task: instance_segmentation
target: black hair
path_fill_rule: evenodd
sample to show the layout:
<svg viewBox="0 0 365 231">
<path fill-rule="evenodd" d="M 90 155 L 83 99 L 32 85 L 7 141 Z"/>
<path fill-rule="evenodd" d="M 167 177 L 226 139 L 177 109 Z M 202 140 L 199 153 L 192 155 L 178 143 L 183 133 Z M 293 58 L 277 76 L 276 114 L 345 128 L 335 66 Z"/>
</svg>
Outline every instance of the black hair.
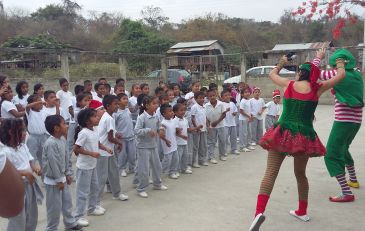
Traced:
<svg viewBox="0 0 365 231">
<path fill-rule="evenodd" d="M 26 84 L 27 86 L 28 84 L 26 81 L 22 80 L 23 81 L 19 81 L 16 85 L 16 86 L 15 90 L 19 98 L 19 99 L 23 99 L 24 97 L 21 91 L 22 86 Z"/>
<path fill-rule="evenodd" d="M 195 100 L 196 99 L 200 96 L 204 96 L 205 98 L 205 93 L 201 91 L 196 92 L 194 95 Z"/>
<path fill-rule="evenodd" d="M 107 83 L 108 84 L 104 84 L 104 86 L 110 90 L 111 90 L 111 85 Z"/>
<path fill-rule="evenodd" d="M 59 79 L 59 85 L 62 86 L 66 81 L 68 84 L 68 80 L 66 78 L 63 78 Z"/>
<path fill-rule="evenodd" d="M 140 110 L 139 114 L 141 115 L 146 109 L 148 107 L 145 107 L 151 103 L 151 102 L 157 98 L 158 97 L 153 96 L 149 96 L 146 95 L 143 97 L 143 101 L 141 105 L 140 106 Z"/>
<path fill-rule="evenodd" d="M 206 87 L 202 87 L 201 86 L 200 91 L 204 92 L 208 90 Z"/>
<path fill-rule="evenodd" d="M 85 80 L 83 83 L 85 84 L 83 85 L 90 84 L 88 83 L 92 84 L 92 81 L 90 80 Z"/>
<path fill-rule="evenodd" d="M 198 81 L 194 81 L 193 83 L 192 81 L 191 87 L 197 84 L 200 84 L 202 82 Z"/>
<path fill-rule="evenodd" d="M 115 82 L 116 84 L 117 86 L 120 82 L 124 82 L 126 81 L 122 78 L 118 78 L 118 80 L 117 78 Z"/>
<path fill-rule="evenodd" d="M 176 102 L 178 103 L 176 104 L 185 104 L 187 101 L 185 98 L 181 97 L 179 98 L 178 98 Z"/>
<path fill-rule="evenodd" d="M 77 95 L 83 92 L 84 90 L 84 86 L 82 85 L 76 85 L 74 88 L 75 95 Z"/>
<path fill-rule="evenodd" d="M 82 93 L 91 97 L 92 100 L 92 93 L 90 92 L 84 92 Z"/>
<path fill-rule="evenodd" d="M 212 89 L 207 90 L 206 94 L 208 95 L 208 94 L 212 92 L 215 93 L 216 93 L 216 90 L 214 88 Z"/>
<path fill-rule="evenodd" d="M 117 96 L 119 100 L 124 97 L 128 97 L 127 94 L 123 93 L 119 93 Z"/>
<path fill-rule="evenodd" d="M 229 93 L 231 93 L 227 90 L 223 90 L 221 93 L 221 97 L 223 97 L 224 94 Z"/>
<path fill-rule="evenodd" d="M 91 96 L 89 94 L 83 93 L 78 93 L 80 94 L 76 95 L 76 106 L 79 107 L 79 102 L 80 102 L 85 98 Z"/>
<path fill-rule="evenodd" d="M 215 83 L 210 83 L 208 86 L 209 90 L 216 89 L 218 89 L 218 85 Z"/>
<path fill-rule="evenodd" d="M 48 90 L 44 92 L 44 99 L 48 99 L 48 97 L 52 94 L 56 94 L 55 91 L 52 90 Z"/>
<path fill-rule="evenodd" d="M 166 103 L 167 104 L 162 104 L 160 107 L 160 111 L 161 115 L 163 115 L 164 116 L 168 108 L 169 110 L 169 108 L 172 109 L 172 106 L 170 104 Z"/>
<path fill-rule="evenodd" d="M 179 87 L 180 90 L 180 86 L 176 83 L 171 83 L 169 87 L 172 91 L 175 86 Z"/>
<path fill-rule="evenodd" d="M 54 134 L 55 126 L 60 126 L 61 122 L 64 121 L 63 117 L 59 115 L 49 115 L 51 116 L 47 116 L 45 122 L 45 126 L 48 133 L 52 135 Z"/>
<path fill-rule="evenodd" d="M 98 82 L 103 81 L 107 81 L 106 78 L 102 77 L 98 79 Z"/>
<path fill-rule="evenodd" d="M 7 78 L 7 76 L 3 74 L 0 73 L 0 86 L 2 86 Z"/>
<path fill-rule="evenodd" d="M 169 96 L 168 95 L 166 92 L 163 92 L 159 97 L 159 99 L 160 101 L 165 98 Z"/>
<path fill-rule="evenodd" d="M 141 90 L 145 87 L 150 85 L 146 84 L 148 83 L 142 83 L 140 86 Z"/>
<path fill-rule="evenodd" d="M 144 97 L 148 96 L 147 95 L 142 93 L 143 94 L 140 94 L 137 98 L 137 105 L 140 106 L 143 104 Z"/>
<path fill-rule="evenodd" d="M 173 107 L 173 111 L 176 112 L 182 107 L 186 106 L 185 105 L 181 103 L 176 103 Z"/>
<path fill-rule="evenodd" d="M 22 136 L 25 126 L 23 120 L 18 118 L 12 118 L 10 119 L 3 119 L 0 126 L 0 141 L 5 145 L 13 148 L 17 148 L 19 146 L 23 143 Z"/>
<path fill-rule="evenodd" d="M 157 95 L 162 92 L 164 92 L 163 88 L 159 87 L 156 87 L 154 93 L 155 91 L 155 95 Z"/>
<path fill-rule="evenodd" d="M 102 86 L 106 86 L 104 84 L 100 83 L 95 83 L 94 88 L 95 92 L 96 90 L 97 92 L 101 85 Z"/>
<path fill-rule="evenodd" d="M 105 109 L 107 109 L 107 106 L 111 105 L 114 100 L 118 100 L 118 97 L 114 95 L 107 95 L 103 98 L 102 103 Z"/>
<path fill-rule="evenodd" d="M 42 99 L 41 98 L 39 95 L 33 94 L 34 95 L 30 95 L 27 99 L 27 103 L 30 104 L 34 102 L 38 99 Z"/>
<path fill-rule="evenodd" d="M 41 89 L 44 85 L 42 83 L 39 83 L 35 84 L 33 88 L 34 89 L 34 93 L 35 95 L 37 91 Z"/>
<path fill-rule="evenodd" d="M 310 72 L 308 70 L 300 69 L 299 76 L 298 82 L 299 81 L 310 81 Z"/>
<path fill-rule="evenodd" d="M 87 127 L 87 123 L 90 118 L 96 114 L 96 110 L 92 108 L 86 108 L 82 110 L 78 113 L 77 119 L 79 126 L 83 128 Z"/>
</svg>

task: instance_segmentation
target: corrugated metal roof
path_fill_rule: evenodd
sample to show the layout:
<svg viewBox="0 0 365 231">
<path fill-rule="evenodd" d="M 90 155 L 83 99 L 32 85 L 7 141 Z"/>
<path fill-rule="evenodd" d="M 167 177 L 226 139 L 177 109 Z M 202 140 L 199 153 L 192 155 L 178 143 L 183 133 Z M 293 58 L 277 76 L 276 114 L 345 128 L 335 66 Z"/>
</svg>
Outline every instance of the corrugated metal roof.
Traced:
<svg viewBox="0 0 365 231">
<path fill-rule="evenodd" d="M 274 51 L 280 51 L 295 50 L 299 50 L 314 49 L 318 49 L 322 47 L 327 47 L 331 46 L 332 41 L 327 41 L 325 42 L 306 43 L 292 44 L 278 44 L 271 50 Z"/>
<path fill-rule="evenodd" d="M 173 53 L 191 53 L 195 51 L 199 51 L 210 50 L 216 49 L 215 48 L 211 46 L 206 46 L 208 47 L 196 47 L 192 48 L 178 49 L 171 49 L 166 52 L 170 54 Z"/>
<path fill-rule="evenodd" d="M 201 41 L 189 42 L 184 42 L 178 43 L 171 47 L 170 49 L 174 49 L 187 48 L 200 47 L 204 47 L 209 46 L 215 43 L 216 42 L 218 42 L 218 40 L 209 40 L 205 41 Z"/>
</svg>

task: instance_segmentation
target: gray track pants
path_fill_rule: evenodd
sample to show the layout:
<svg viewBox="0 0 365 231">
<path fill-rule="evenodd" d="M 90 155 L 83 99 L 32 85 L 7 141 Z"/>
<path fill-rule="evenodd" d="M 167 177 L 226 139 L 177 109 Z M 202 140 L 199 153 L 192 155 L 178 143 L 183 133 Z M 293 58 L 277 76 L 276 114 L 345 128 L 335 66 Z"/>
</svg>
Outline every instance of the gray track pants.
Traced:
<svg viewBox="0 0 365 231">
<path fill-rule="evenodd" d="M 47 139 L 48 139 L 49 135 L 45 134 L 40 135 L 30 134 L 29 135 L 26 144 L 35 161 L 39 161 L 38 162 L 41 168 L 43 167 L 42 164 L 42 156 L 43 146 Z"/>
<path fill-rule="evenodd" d="M 167 154 L 164 154 L 164 157 L 162 163 L 162 169 L 164 174 L 169 174 L 177 173 L 179 164 L 179 157 L 177 151 L 172 152 Z"/>
<path fill-rule="evenodd" d="M 67 229 L 71 228 L 77 225 L 76 221 L 72 213 L 72 199 L 70 189 L 66 182 L 63 190 L 59 190 L 56 185 L 45 185 L 46 195 L 47 219 L 47 224 L 46 231 L 57 231 L 61 214 L 61 210 L 65 227 Z"/>
<path fill-rule="evenodd" d="M 207 132 L 199 132 L 193 134 L 193 164 L 196 164 L 204 162 L 207 160 Z"/>
<path fill-rule="evenodd" d="M 118 161 L 118 166 L 119 170 L 126 170 L 128 167 L 129 172 L 133 172 L 135 171 L 136 163 L 136 144 L 135 139 L 131 139 L 133 140 L 123 140 L 123 143 L 122 150 L 118 152 L 116 150 L 116 153 Z"/>
<path fill-rule="evenodd" d="M 257 118 L 253 118 L 253 120 L 250 125 L 251 126 L 252 142 L 259 143 L 259 141 L 263 135 L 263 120 L 258 120 Z"/>
<path fill-rule="evenodd" d="M 215 151 L 215 146 L 218 140 L 218 145 L 219 155 L 220 157 L 226 155 L 226 144 L 225 127 L 221 127 L 219 128 L 211 128 L 210 131 L 207 136 L 208 150 L 208 159 L 210 160 L 216 158 Z"/>
<path fill-rule="evenodd" d="M 188 137 L 187 152 L 187 159 L 188 157 L 187 162 L 188 160 L 187 164 L 188 166 L 192 166 L 193 162 L 193 156 L 194 142 L 193 135 L 192 133 L 188 133 Z"/>
<path fill-rule="evenodd" d="M 69 123 L 67 138 L 67 149 L 69 156 L 69 169 L 70 169 L 72 174 L 73 174 L 72 161 L 72 157 L 73 147 L 75 143 L 75 133 L 77 125 L 76 123 Z"/>
<path fill-rule="evenodd" d="M 239 120 L 239 137 L 240 149 L 247 148 L 249 145 L 251 134 L 250 123 L 246 120 Z"/>
<path fill-rule="evenodd" d="M 140 192 L 146 191 L 146 190 L 149 185 L 149 172 L 150 168 L 151 168 L 153 180 L 153 184 L 156 188 L 161 186 L 161 178 L 162 168 L 158 153 L 157 152 L 157 148 L 138 148 L 137 151 L 138 158 L 137 165 L 137 170 L 135 176 L 134 183 L 137 184 L 137 191 Z"/>
<path fill-rule="evenodd" d="M 229 127 L 225 127 L 226 135 L 226 148 L 228 148 L 228 139 L 230 144 L 231 149 L 231 153 L 236 150 L 237 150 L 237 135 L 236 126 L 233 126 Z"/>
<path fill-rule="evenodd" d="M 188 165 L 189 158 L 188 153 L 188 145 L 178 145 L 177 148 L 177 150 L 179 161 L 178 171 L 185 171 L 187 169 Z"/>
<path fill-rule="evenodd" d="M 103 195 L 106 182 L 108 181 L 109 182 L 113 197 L 118 197 L 121 191 L 121 187 L 119 179 L 119 171 L 117 165 L 117 161 L 115 155 L 113 155 L 109 157 L 104 156 L 100 156 L 97 161 L 97 167 L 96 165 L 98 180 L 99 185 L 97 203 L 99 205 Z"/>
<path fill-rule="evenodd" d="M 272 127 L 274 126 L 274 124 L 277 120 L 275 116 L 270 115 L 266 115 L 265 120 L 265 129 L 267 130 Z"/>
<path fill-rule="evenodd" d="M 82 169 L 77 168 L 76 173 L 77 178 L 76 185 L 76 202 L 75 219 L 77 220 L 85 216 L 87 212 L 93 212 L 96 208 L 99 189 L 98 179 L 97 172 L 96 168 L 88 170 Z"/>
</svg>

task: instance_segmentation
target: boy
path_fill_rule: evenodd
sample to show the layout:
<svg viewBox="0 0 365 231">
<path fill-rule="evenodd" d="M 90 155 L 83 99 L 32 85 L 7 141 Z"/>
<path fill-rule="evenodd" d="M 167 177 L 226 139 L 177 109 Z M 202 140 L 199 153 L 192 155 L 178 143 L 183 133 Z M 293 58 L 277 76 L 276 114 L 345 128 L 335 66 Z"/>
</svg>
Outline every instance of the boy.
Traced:
<svg viewBox="0 0 365 231">
<path fill-rule="evenodd" d="M 251 132 L 252 136 L 251 137 L 252 140 L 251 145 L 254 146 L 258 143 L 261 138 L 263 134 L 263 114 L 262 116 L 265 107 L 265 103 L 263 99 L 261 97 L 260 99 L 261 89 L 257 87 L 256 86 L 253 90 L 253 96 L 254 96 L 251 100 L 250 98 L 252 112 L 251 110 L 252 117 L 251 128 Z"/>
<path fill-rule="evenodd" d="M 173 120 L 174 114 L 171 105 L 167 104 L 163 104 L 160 108 L 162 114 L 164 119 L 162 120 L 160 130 L 160 137 L 162 145 L 163 156 L 162 165 L 163 173 L 168 174 L 169 178 L 174 179 L 178 179 L 179 175 L 177 174 L 178 169 L 179 161 L 177 150 L 177 140 L 176 142 L 177 125 L 175 120 Z"/>
<path fill-rule="evenodd" d="M 275 90 L 273 93 L 273 100 L 267 103 L 264 108 L 268 110 L 267 114 L 265 118 L 265 127 L 266 131 L 272 127 L 273 127 L 276 121 L 278 120 L 280 111 L 280 104 L 279 106 L 281 96 L 280 95 L 280 90 Z"/>
<path fill-rule="evenodd" d="M 256 149 L 249 145 L 250 136 L 251 136 L 250 124 L 252 121 L 251 108 L 251 104 L 249 98 L 251 94 L 251 90 L 248 86 L 247 87 L 241 90 L 241 99 L 239 112 L 240 110 L 239 119 L 239 134 L 240 148 L 240 152 L 251 152 L 249 151 Z"/>
<path fill-rule="evenodd" d="M 237 150 L 237 136 L 236 125 L 236 121 L 237 111 L 238 113 L 237 107 L 234 102 L 231 101 L 231 95 L 229 91 L 225 90 L 221 92 L 221 97 L 224 103 L 226 111 L 229 107 L 229 111 L 226 115 L 225 120 L 224 118 L 224 123 L 226 138 L 226 146 L 228 146 L 228 139 L 230 140 L 231 152 L 229 153 L 238 155 L 240 154 Z"/>
<path fill-rule="evenodd" d="M 61 89 L 56 94 L 57 99 L 59 99 L 60 105 L 60 106 L 64 112 L 64 119 L 66 123 L 69 123 L 70 121 L 73 117 L 72 99 L 73 95 L 72 94 L 69 90 L 69 83 L 67 79 L 63 78 L 62 77 L 59 81 L 59 82 Z"/>
<path fill-rule="evenodd" d="M 64 113 L 61 107 L 54 91 L 49 90 L 44 92 L 44 98 L 46 106 L 42 109 L 44 110 L 46 115 L 48 116 L 51 115 L 59 115 L 64 116 Z"/>
<path fill-rule="evenodd" d="M 96 100 L 102 103 L 104 95 L 106 95 L 105 91 L 106 91 L 105 85 L 100 83 L 96 83 L 94 87 L 95 93 L 97 93 L 93 95 L 93 100 Z"/>
<path fill-rule="evenodd" d="M 100 203 L 106 182 L 108 180 L 113 196 L 113 199 L 117 199 L 123 201 L 128 200 L 128 196 L 121 193 L 121 186 L 119 180 L 119 174 L 116 157 L 113 154 L 114 145 L 117 145 L 116 148 L 119 152 L 122 147 L 122 142 L 114 136 L 116 131 L 115 126 L 115 121 L 112 115 L 117 111 L 118 107 L 118 97 L 113 95 L 106 95 L 103 100 L 103 105 L 106 111 L 102 116 L 99 122 L 98 130 L 99 138 L 100 143 L 111 150 L 110 153 L 100 149 L 100 156 L 97 161 L 97 171 L 99 186 L 98 204 L 105 212 L 105 209 L 100 206 Z"/>
<path fill-rule="evenodd" d="M 218 138 L 218 142 L 219 156 L 220 160 L 225 161 L 227 160 L 225 150 L 225 137 L 224 118 L 226 117 L 226 113 L 230 110 L 230 108 L 226 109 L 223 103 L 217 100 L 216 89 L 210 89 L 207 91 L 207 95 L 209 102 L 205 106 L 205 110 L 207 119 L 208 133 L 207 139 L 208 143 L 208 156 L 209 162 L 213 164 L 217 164 L 217 161 L 215 157 L 215 147 Z"/>
<path fill-rule="evenodd" d="M 208 166 L 207 159 L 207 128 L 206 113 L 204 105 L 203 105 L 205 97 L 205 93 L 199 91 L 194 94 L 194 98 L 196 102 L 191 109 L 191 117 L 193 128 L 197 128 L 197 132 L 193 136 L 193 167 L 200 168 L 200 164 L 204 166 Z"/>
<path fill-rule="evenodd" d="M 136 147 L 134 131 L 132 117 L 131 119 L 131 114 L 128 108 L 128 97 L 125 93 L 121 93 L 117 96 L 119 100 L 119 108 L 117 112 L 113 116 L 115 120 L 117 134 L 118 133 L 123 135 L 123 145 L 121 150 L 116 150 L 117 157 L 119 170 L 121 171 L 120 175 L 123 177 L 127 177 L 127 173 L 134 173 L 136 165 Z"/>
<path fill-rule="evenodd" d="M 59 114 L 46 117 L 45 126 L 50 136 L 45 143 L 43 149 L 43 156 L 42 163 L 43 161 L 44 180 L 46 192 L 47 222 L 46 231 L 57 230 L 61 212 L 62 212 L 65 228 L 71 230 L 82 230 L 82 227 L 77 224 L 77 222 L 72 214 L 72 202 L 71 193 L 69 187 L 72 181 L 72 177 L 70 175 L 70 169 L 68 168 L 69 156 L 66 151 L 66 141 L 64 137 L 67 135 L 67 126 L 63 118 Z"/>
</svg>

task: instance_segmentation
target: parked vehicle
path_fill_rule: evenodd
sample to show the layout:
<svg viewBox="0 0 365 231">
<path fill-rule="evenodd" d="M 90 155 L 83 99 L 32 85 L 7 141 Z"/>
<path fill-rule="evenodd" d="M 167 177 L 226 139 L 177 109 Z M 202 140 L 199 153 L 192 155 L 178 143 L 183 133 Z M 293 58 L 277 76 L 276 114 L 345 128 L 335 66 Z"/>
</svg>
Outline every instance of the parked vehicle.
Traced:
<svg viewBox="0 0 365 231">
<path fill-rule="evenodd" d="M 275 68 L 275 66 L 259 66 L 257 67 L 253 67 L 246 71 L 246 77 L 251 78 L 264 77 L 268 77 L 269 72 Z M 237 83 L 241 82 L 241 75 L 240 75 L 229 78 L 223 82 L 225 83 Z M 284 68 L 282 69 L 281 69 L 279 74 L 289 76 L 294 76 L 295 74 L 295 72 L 294 71 L 290 71 Z"/>
<path fill-rule="evenodd" d="M 180 86 L 181 90 L 185 93 L 187 92 L 192 82 L 192 78 L 190 74 L 185 70 L 175 69 L 168 69 L 168 74 L 167 79 L 168 83 L 176 83 Z M 162 78 L 161 74 L 161 70 L 156 70 L 151 72 L 145 77 L 149 78 L 153 78 L 160 79 Z"/>
</svg>

